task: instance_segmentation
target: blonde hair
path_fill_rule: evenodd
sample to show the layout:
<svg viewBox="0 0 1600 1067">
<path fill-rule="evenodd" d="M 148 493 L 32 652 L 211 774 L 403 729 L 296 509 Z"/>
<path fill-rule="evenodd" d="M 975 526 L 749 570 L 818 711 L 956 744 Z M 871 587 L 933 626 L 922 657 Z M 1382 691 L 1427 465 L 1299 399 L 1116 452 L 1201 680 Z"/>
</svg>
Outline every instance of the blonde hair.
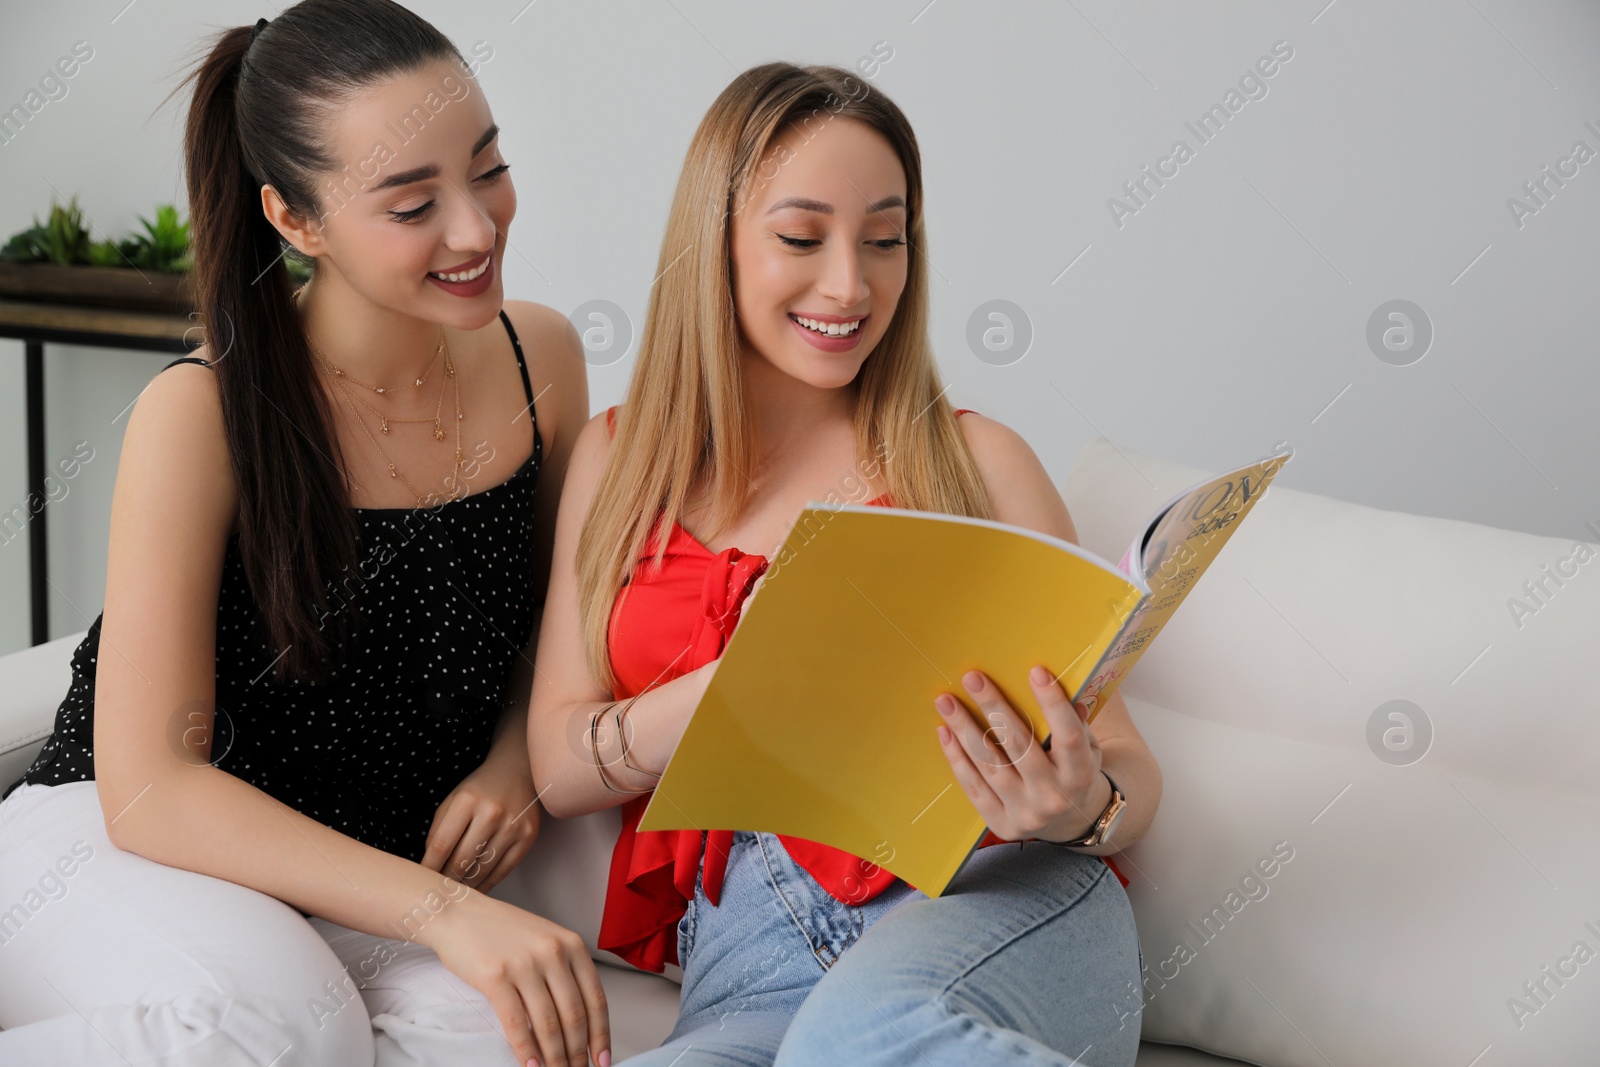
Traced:
<svg viewBox="0 0 1600 1067">
<path fill-rule="evenodd" d="M 613 445 L 575 551 L 582 637 L 590 672 L 609 690 L 617 685 L 609 660 L 608 633 L 613 604 L 632 572 L 659 517 L 664 531 L 683 514 L 690 487 L 705 476 L 710 503 L 705 536 L 712 537 L 738 517 L 748 499 L 745 472 L 754 466 L 758 443 L 747 415 L 730 273 L 731 225 L 774 136 L 842 116 L 862 121 L 884 136 L 898 156 L 906 176 L 908 263 L 905 287 L 888 329 L 849 387 L 854 395 L 857 457 L 878 457 L 895 506 L 990 518 L 987 494 L 938 377 L 927 333 L 927 279 L 920 155 L 911 127 L 895 103 L 841 68 L 773 63 L 753 68 L 736 77 L 717 98 L 693 135 L 673 199 L 625 408 L 618 408 Z M 659 567 L 667 538 L 661 537 L 650 565 Z"/>
</svg>

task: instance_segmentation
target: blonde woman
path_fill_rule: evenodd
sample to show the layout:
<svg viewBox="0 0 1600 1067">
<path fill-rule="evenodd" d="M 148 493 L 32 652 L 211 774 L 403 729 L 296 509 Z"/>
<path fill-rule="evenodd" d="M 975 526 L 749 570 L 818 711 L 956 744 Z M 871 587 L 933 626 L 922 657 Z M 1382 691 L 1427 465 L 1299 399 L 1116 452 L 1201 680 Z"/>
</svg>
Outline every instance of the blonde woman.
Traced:
<svg viewBox="0 0 1600 1067">
<path fill-rule="evenodd" d="M 1133 1064 L 1138 1043 L 1141 956 L 1125 888 L 1102 857 L 1141 837 L 1159 804 L 1161 773 L 1118 697 L 1089 726 L 1041 664 L 1032 691 L 1054 729 L 1051 751 L 1027 743 L 1028 727 L 979 670 L 965 675 L 966 699 L 999 728 L 988 733 L 953 693 L 929 707 L 928 733 L 906 744 L 938 744 L 991 833 L 943 897 L 932 899 L 868 862 L 809 841 L 744 831 L 638 833 L 638 818 L 756 584 L 803 504 L 854 485 L 869 502 L 997 519 L 1075 541 L 1068 511 L 1029 445 L 999 422 L 947 404 L 927 340 L 927 273 L 920 157 L 909 123 L 890 100 L 840 69 L 774 63 L 741 73 L 710 107 L 685 156 L 626 402 L 591 420 L 578 436 L 561 503 L 530 713 L 530 755 L 543 803 L 558 817 L 623 805 L 599 944 L 650 971 L 678 962 L 684 971 L 679 1021 L 664 1045 L 629 1064 Z M 595 738 L 595 749 L 576 756 L 566 737 Z M 1103 833 L 1116 800 L 1125 804 L 1112 839 Z"/>
</svg>

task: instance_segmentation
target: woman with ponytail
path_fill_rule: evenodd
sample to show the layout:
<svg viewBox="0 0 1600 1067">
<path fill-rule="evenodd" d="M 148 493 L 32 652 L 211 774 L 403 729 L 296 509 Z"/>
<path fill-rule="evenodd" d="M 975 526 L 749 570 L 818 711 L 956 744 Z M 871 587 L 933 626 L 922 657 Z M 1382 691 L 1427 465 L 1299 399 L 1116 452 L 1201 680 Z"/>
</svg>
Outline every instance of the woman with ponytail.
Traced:
<svg viewBox="0 0 1600 1067">
<path fill-rule="evenodd" d="M 942 896 L 933 900 L 872 862 L 814 842 L 759 831 L 637 831 L 641 815 L 750 597 L 806 501 L 844 499 L 998 520 L 1075 542 L 1073 521 L 1043 466 L 1024 440 L 999 422 L 949 406 L 930 351 L 921 160 L 911 126 L 891 100 L 839 68 L 772 63 L 739 73 L 712 105 L 686 151 L 626 403 L 593 418 L 578 437 L 561 504 L 530 719 L 530 754 L 547 811 L 562 817 L 621 805 L 623 814 L 597 943 L 644 969 L 684 968 L 679 1020 L 663 1046 L 626 1061 L 639 1067 L 881 1065 L 1132 1065 L 1138 1048 L 1141 954 L 1125 886 L 1108 857 L 1146 832 L 1160 799 L 1161 773 L 1118 694 L 1088 724 L 1045 666 L 1034 667 L 1030 694 L 1052 727 L 1048 751 L 982 670 L 968 671 L 956 693 L 930 694 L 927 732 L 903 743 L 938 748 L 990 832 Z M 593 738 L 592 750 L 576 756 L 563 737 Z"/>
<path fill-rule="evenodd" d="M 532 660 L 564 467 L 589 408 L 581 345 L 562 315 L 538 304 L 503 301 L 500 275 L 516 201 L 490 111 L 464 57 L 440 32 L 391 0 L 304 0 L 272 19 L 221 33 L 196 68 L 184 146 L 204 346 L 159 373 L 131 409 L 114 492 L 104 609 L 73 656 L 73 681 L 42 753 L 0 804 L 0 930 L 0 1064 L 272 1065 L 610 1063 L 606 1003 L 596 970 L 577 934 L 486 894 L 527 853 L 540 825 L 525 736 Z M 284 254 L 314 264 L 311 281 L 295 290 Z"/>
</svg>

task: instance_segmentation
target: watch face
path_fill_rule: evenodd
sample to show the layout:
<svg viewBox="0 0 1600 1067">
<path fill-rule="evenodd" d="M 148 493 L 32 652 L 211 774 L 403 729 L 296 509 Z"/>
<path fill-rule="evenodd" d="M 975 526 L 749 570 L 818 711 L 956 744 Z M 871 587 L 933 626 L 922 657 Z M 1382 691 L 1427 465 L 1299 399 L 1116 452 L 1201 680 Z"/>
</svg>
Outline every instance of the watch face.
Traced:
<svg viewBox="0 0 1600 1067">
<path fill-rule="evenodd" d="M 1114 831 L 1121 820 L 1126 809 L 1125 803 L 1114 814 L 1100 836 L 1100 843 L 1105 843 L 1110 839 Z"/>
<path fill-rule="evenodd" d="M 1102 813 L 1103 829 L 1097 836 L 1096 844 L 1104 844 L 1109 840 L 1126 810 L 1127 805 L 1125 797 L 1108 774 L 1107 779 L 1112 787 L 1112 797 L 1105 812 Z"/>
</svg>

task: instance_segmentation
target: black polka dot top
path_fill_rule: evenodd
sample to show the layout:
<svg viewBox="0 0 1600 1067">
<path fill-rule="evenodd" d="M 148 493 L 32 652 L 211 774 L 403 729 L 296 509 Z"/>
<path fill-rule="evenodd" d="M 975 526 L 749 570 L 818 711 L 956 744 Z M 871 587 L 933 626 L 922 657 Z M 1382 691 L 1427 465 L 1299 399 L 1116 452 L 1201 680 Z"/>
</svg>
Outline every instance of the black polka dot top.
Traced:
<svg viewBox="0 0 1600 1067">
<path fill-rule="evenodd" d="M 227 545 L 221 578 L 216 629 L 216 695 L 211 762 L 304 814 L 369 845 L 419 862 L 437 805 L 486 758 L 509 681 L 510 668 L 531 636 L 543 590 L 534 589 L 535 488 L 544 446 L 535 421 L 533 454 L 509 480 L 431 508 L 355 509 L 360 535 L 359 576 L 344 583 L 360 618 L 347 655 L 326 683 L 272 680 L 277 653 L 266 641 L 234 536 Z M 72 657 L 72 684 L 55 717 L 54 731 L 29 769 L 4 795 L 26 782 L 48 785 L 93 779 L 93 691 L 102 617 L 97 617 Z M 533 420 L 533 397 L 522 349 L 505 311 L 499 315 L 512 341 Z"/>
</svg>

